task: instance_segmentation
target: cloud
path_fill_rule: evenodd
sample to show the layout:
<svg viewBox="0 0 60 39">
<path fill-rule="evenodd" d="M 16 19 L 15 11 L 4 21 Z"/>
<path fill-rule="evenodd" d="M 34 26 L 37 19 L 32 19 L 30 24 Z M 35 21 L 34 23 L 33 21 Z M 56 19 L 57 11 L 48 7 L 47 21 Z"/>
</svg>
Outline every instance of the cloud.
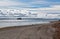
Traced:
<svg viewBox="0 0 60 39">
<path fill-rule="evenodd" d="M 19 7 L 17 8 L 27 6 L 29 5 L 21 2 L 18 2 L 10 0 L 0 0 L 0 9 L 1 7 L 3 8 L 7 8 L 7 7 L 9 8 L 14 7 L 16 8 Z"/>
<path fill-rule="evenodd" d="M 60 13 L 60 5 L 52 5 L 51 7 L 41 8 L 25 8 L 25 10 L 27 10 L 31 11 L 31 13 L 43 14 L 48 13 L 58 13 L 56 14 Z"/>
<path fill-rule="evenodd" d="M 52 5 L 60 5 L 60 2 L 55 2 L 51 0 L 52 1 L 44 0 L 36 0 L 29 3 L 31 4 L 29 5 L 34 6 L 38 8 L 50 7 Z"/>
<path fill-rule="evenodd" d="M 39 8 L 42 10 L 52 10 L 50 11 L 56 10 L 60 10 L 60 5 L 52 5 L 51 7 L 45 8 Z"/>
<path fill-rule="evenodd" d="M 25 1 L 21 0 L 0 0 L 0 9 L 1 7 L 4 8 L 42 8 L 42 9 L 46 7 L 47 8 L 48 8 L 54 5 L 60 5 L 60 2 L 54 2 L 54 0 L 53 1 L 45 0 L 23 0 Z"/>
<path fill-rule="evenodd" d="M 24 3 L 20 3 L 11 1 L 0 1 L 0 6 L 11 6 L 18 5 L 16 6 L 21 5 L 26 5 Z"/>
</svg>

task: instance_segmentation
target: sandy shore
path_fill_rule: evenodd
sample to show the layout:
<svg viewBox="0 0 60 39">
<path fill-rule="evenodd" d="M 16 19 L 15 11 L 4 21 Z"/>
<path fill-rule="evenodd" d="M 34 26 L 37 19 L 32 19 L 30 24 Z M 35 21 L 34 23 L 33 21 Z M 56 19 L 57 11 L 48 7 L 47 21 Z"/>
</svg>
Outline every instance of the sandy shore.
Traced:
<svg viewBox="0 0 60 39">
<path fill-rule="evenodd" d="M 21 26 L 15 27 L 17 26 L 12 27 L 2 28 L 0 28 L 0 39 L 55 39 L 57 37 L 56 32 L 57 31 L 55 25 L 55 24 L 59 24 L 59 22 L 58 23 L 56 22 L 53 23 L 52 21 L 51 23 L 45 24 L 41 24 L 31 25 Z M 59 26 L 60 26 L 60 25 L 59 25 Z"/>
</svg>

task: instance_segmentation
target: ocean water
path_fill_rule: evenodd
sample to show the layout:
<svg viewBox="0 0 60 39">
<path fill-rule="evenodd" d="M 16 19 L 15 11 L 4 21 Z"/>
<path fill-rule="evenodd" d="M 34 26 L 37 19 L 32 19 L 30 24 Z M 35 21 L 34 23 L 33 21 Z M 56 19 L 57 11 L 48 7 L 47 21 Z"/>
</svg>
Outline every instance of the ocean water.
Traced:
<svg viewBox="0 0 60 39">
<path fill-rule="evenodd" d="M 56 21 L 54 20 L 38 20 L 34 19 L 36 20 L 0 20 L 0 28 L 6 27 L 17 26 L 27 25 L 38 24 L 49 23 L 51 21 Z"/>
</svg>

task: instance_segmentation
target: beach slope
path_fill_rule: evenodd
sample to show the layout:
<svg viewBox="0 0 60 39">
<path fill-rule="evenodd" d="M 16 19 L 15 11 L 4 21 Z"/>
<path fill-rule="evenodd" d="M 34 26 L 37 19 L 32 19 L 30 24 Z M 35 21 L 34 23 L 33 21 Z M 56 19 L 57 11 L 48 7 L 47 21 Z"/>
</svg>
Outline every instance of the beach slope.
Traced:
<svg viewBox="0 0 60 39">
<path fill-rule="evenodd" d="M 2 28 L 0 28 L 0 39 L 56 39 L 54 38 L 59 39 L 57 38 L 56 38 L 58 34 L 56 34 L 58 29 L 56 29 L 57 23 L 58 25 L 60 22 L 52 22 L 47 24 L 42 24 L 30 25 L 23 26 L 19 26 L 15 27 L 17 26 L 12 27 Z M 59 26 L 60 26 L 59 24 L 58 27 Z"/>
</svg>

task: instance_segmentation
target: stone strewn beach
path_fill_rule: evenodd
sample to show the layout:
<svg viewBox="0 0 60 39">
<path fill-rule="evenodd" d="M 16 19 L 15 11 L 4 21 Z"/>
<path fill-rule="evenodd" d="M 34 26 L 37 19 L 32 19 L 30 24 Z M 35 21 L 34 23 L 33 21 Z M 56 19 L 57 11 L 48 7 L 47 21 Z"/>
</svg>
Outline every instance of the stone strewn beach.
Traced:
<svg viewBox="0 0 60 39">
<path fill-rule="evenodd" d="M 17 26 L 13 27 L 1 28 L 0 29 L 0 39 L 60 39 L 60 30 L 59 32 L 60 28 L 60 21 L 55 21 L 57 22 L 53 22 L 46 24 L 41 24 L 31 25 L 21 26 L 15 27 Z"/>
</svg>

